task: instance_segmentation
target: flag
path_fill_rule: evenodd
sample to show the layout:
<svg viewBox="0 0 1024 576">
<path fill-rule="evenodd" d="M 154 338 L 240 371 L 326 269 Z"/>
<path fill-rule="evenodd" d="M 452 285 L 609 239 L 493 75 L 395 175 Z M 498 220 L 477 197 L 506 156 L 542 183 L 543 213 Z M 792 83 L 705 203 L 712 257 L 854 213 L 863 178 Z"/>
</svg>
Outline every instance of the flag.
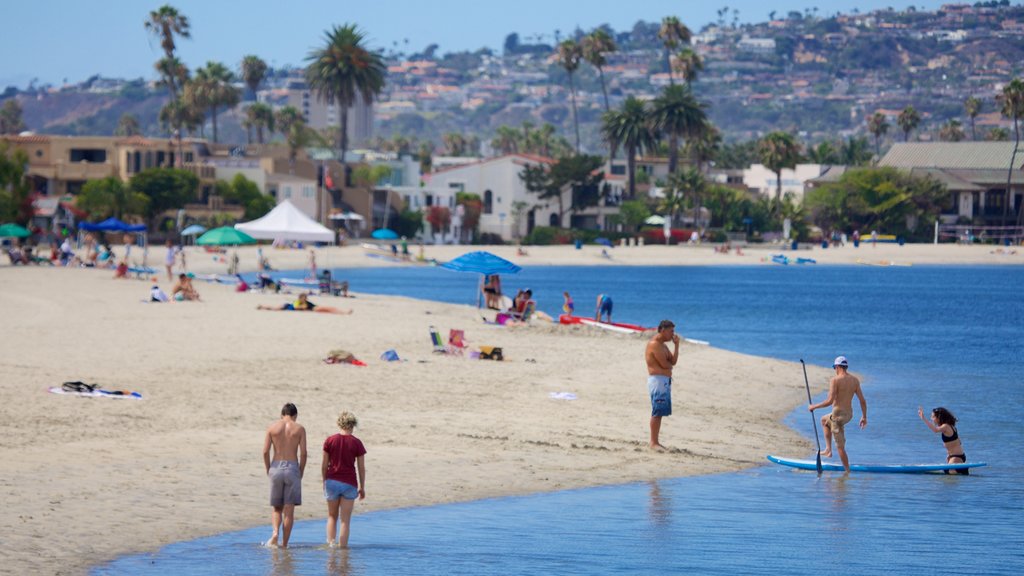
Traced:
<svg viewBox="0 0 1024 576">
<path fill-rule="evenodd" d="M 324 175 L 324 182 L 327 189 L 333 189 L 334 187 L 333 181 L 330 175 L 329 170 L 325 170 Z"/>
</svg>

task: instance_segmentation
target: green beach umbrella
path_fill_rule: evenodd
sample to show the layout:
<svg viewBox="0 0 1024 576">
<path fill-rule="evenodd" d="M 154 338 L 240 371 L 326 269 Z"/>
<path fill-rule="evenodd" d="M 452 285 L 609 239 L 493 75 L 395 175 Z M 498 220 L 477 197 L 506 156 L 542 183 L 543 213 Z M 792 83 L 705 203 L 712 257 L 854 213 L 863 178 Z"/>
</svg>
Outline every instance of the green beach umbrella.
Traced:
<svg viewBox="0 0 1024 576">
<path fill-rule="evenodd" d="M 205 233 L 196 240 L 196 244 L 201 245 L 237 245 L 254 244 L 258 241 L 249 235 L 232 227 L 221 227 L 209 231 Z"/>
<path fill-rule="evenodd" d="M 25 228 L 15 223 L 7 223 L 0 226 L 0 238 L 8 238 L 12 237 L 17 238 L 25 238 L 30 236 L 31 232 Z"/>
</svg>

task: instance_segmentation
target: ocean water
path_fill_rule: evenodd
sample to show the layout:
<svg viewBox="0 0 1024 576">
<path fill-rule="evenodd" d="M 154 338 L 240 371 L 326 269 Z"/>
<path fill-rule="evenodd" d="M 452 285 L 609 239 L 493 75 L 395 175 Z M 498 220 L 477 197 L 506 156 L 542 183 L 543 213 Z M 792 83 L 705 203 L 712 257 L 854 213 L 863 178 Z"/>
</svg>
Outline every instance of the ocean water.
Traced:
<svg viewBox="0 0 1024 576">
<path fill-rule="evenodd" d="M 265 527 L 170 545 L 154 553 L 129 556 L 95 568 L 93 574 L 640 574 L 657 572 L 715 574 L 806 574 L 828 572 L 863 574 L 1019 574 L 1024 571 L 1024 432 L 1018 419 L 1024 405 L 1024 267 L 795 267 L 679 268 L 534 267 L 502 280 L 506 289 L 531 287 L 541 309 L 557 316 L 563 289 L 573 293 L 579 314 L 591 314 L 599 291 L 613 295 L 616 320 L 650 325 L 665 317 L 673 319 L 684 335 L 737 351 L 826 366 L 841 353 L 863 377 L 870 412 L 868 428 L 848 431 L 848 449 L 854 461 L 877 463 L 935 463 L 945 459 L 941 441 L 918 420 L 916 407 L 948 406 L 960 419 L 959 429 L 969 460 L 990 463 L 968 477 L 933 475 L 818 475 L 769 465 L 734 474 L 655 481 L 522 497 L 356 515 L 350 551 L 323 550 L 323 521 L 298 523 L 290 552 L 258 547 L 270 530 Z M 462 303 L 475 302 L 476 277 L 433 268 L 337 270 L 334 276 L 349 279 L 354 290 Z M 808 411 L 797 408 L 785 423 L 813 438 Z M 671 419 L 663 432 L 671 438 Z"/>
</svg>

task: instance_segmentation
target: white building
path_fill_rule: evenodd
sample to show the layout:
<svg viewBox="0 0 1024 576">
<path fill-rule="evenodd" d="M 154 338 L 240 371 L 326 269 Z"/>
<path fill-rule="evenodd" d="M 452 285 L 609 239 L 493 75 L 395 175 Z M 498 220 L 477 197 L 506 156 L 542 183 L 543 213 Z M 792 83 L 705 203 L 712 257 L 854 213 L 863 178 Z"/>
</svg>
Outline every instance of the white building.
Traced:
<svg viewBox="0 0 1024 576">
<path fill-rule="evenodd" d="M 266 179 L 268 193 L 275 198 L 278 205 L 285 200 L 290 200 L 298 209 L 311 218 L 317 219 L 317 181 L 286 174 L 267 174 Z"/>
<path fill-rule="evenodd" d="M 745 52 L 759 54 L 773 54 L 776 49 L 776 42 L 774 38 L 754 38 L 744 35 L 737 43 L 737 49 Z"/>
<path fill-rule="evenodd" d="M 506 242 L 525 236 L 537 225 L 559 226 L 558 203 L 556 199 L 542 199 L 527 190 L 520 176 L 526 166 L 551 163 L 551 159 L 525 154 L 513 154 L 439 170 L 431 174 L 426 187 L 432 190 L 431 194 L 440 199 L 450 198 L 454 202 L 454 195 L 460 192 L 474 193 L 480 195 L 483 205 L 479 226 L 480 233 L 499 234 Z M 568 207 L 568 193 L 563 200 Z"/>
<path fill-rule="evenodd" d="M 806 182 L 822 175 L 827 166 L 818 164 L 799 164 L 793 169 L 782 169 L 781 176 L 783 197 L 790 193 L 798 203 L 803 200 Z M 754 164 L 750 168 L 743 170 L 743 184 L 750 189 L 769 197 L 774 197 L 777 187 L 777 178 L 775 172 L 761 164 Z"/>
</svg>

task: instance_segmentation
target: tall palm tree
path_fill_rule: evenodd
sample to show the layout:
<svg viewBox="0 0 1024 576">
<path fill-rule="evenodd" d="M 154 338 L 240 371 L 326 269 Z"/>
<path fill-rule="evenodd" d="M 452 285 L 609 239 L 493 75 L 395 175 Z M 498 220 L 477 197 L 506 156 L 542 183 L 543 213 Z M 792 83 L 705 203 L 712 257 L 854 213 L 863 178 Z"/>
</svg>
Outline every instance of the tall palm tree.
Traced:
<svg viewBox="0 0 1024 576">
<path fill-rule="evenodd" d="M 975 120 L 982 110 L 983 102 L 979 99 L 972 96 L 966 99 L 964 103 L 966 114 L 970 120 L 971 130 L 971 139 L 976 140 Z"/>
<path fill-rule="evenodd" d="M 768 134 L 758 142 L 758 152 L 762 164 L 775 173 L 777 178 L 777 186 L 772 208 L 773 214 L 777 212 L 782 198 L 781 171 L 786 168 L 794 169 L 799 160 L 801 152 L 801 147 L 792 134 L 779 131 L 775 131 Z"/>
<path fill-rule="evenodd" d="M 674 84 L 671 63 L 671 54 L 683 45 L 690 43 L 692 36 L 690 29 L 675 16 L 669 16 L 663 18 L 661 25 L 657 34 L 658 38 L 662 40 L 663 45 L 665 49 L 665 57 L 669 67 L 670 84 Z"/>
<path fill-rule="evenodd" d="M 580 45 L 573 40 L 569 39 L 562 42 L 558 45 L 557 52 L 557 59 L 560 65 L 566 70 L 569 80 L 573 114 L 573 119 L 575 134 L 575 150 L 578 155 L 580 151 L 580 142 L 578 118 L 574 80 L 574 73 L 578 69 L 582 56 L 582 51 Z"/>
<path fill-rule="evenodd" d="M 1008 170 L 1006 193 L 1006 198 L 1004 204 L 1004 219 L 1009 214 L 1009 206 L 1012 199 L 1011 190 L 1011 181 L 1020 142 L 1020 128 L 1019 124 L 1020 118 L 1024 116 L 1024 81 L 1017 78 L 1009 82 L 1003 89 L 1000 99 L 1002 103 L 1001 111 L 1003 115 L 1013 120 L 1014 126 L 1014 138 L 1015 142 Z M 1021 214 L 1024 214 L 1024 210 L 1020 210 Z"/>
<path fill-rule="evenodd" d="M 704 110 L 705 106 L 694 97 L 689 87 L 685 85 L 670 85 L 663 90 L 662 94 L 651 102 L 650 115 L 654 128 L 669 137 L 669 174 L 675 174 L 678 165 L 679 147 L 680 138 L 688 137 L 696 134 L 704 127 L 707 117 Z"/>
<path fill-rule="evenodd" d="M 260 85 L 266 77 L 268 66 L 265 61 L 254 55 L 247 55 L 243 57 L 241 64 L 241 76 L 243 81 L 253 94 L 254 101 L 259 99 L 255 96 Z"/>
<path fill-rule="evenodd" d="M 505 125 L 501 125 L 496 130 L 496 135 L 491 144 L 492 148 L 504 155 L 512 154 L 518 152 L 518 139 L 519 133 L 517 129 Z"/>
<path fill-rule="evenodd" d="M 703 59 L 692 48 L 686 47 L 677 53 L 673 64 L 673 68 L 680 72 L 682 79 L 688 84 L 695 81 L 699 73 L 704 70 L 704 66 Z"/>
<path fill-rule="evenodd" d="M 346 185 L 348 178 L 345 155 L 348 145 L 348 111 L 360 99 L 368 105 L 377 99 L 385 84 L 386 67 L 380 53 L 365 46 L 366 35 L 355 24 L 347 24 L 342 26 L 336 26 L 325 32 L 323 47 L 310 51 L 307 57 L 308 66 L 306 72 L 307 83 L 322 101 L 337 103 L 340 122 L 338 144 Z"/>
<path fill-rule="evenodd" d="M 963 140 L 965 136 L 959 121 L 955 119 L 951 119 L 941 127 L 939 134 L 940 140 L 950 142 L 958 142 Z"/>
<path fill-rule="evenodd" d="M 231 84 L 235 79 L 234 75 L 224 64 L 214 61 L 209 61 L 206 66 L 197 70 L 193 85 L 196 92 L 195 100 L 202 103 L 209 109 L 212 121 L 214 143 L 218 142 L 218 135 L 217 112 L 220 106 L 232 107 L 238 104 L 240 100 L 240 91 Z"/>
<path fill-rule="evenodd" d="M 273 109 L 269 105 L 262 103 L 254 103 L 246 109 L 246 124 L 257 129 L 257 140 L 259 144 L 264 144 L 264 129 L 273 133 L 275 120 Z"/>
<path fill-rule="evenodd" d="M 707 186 L 707 181 L 698 169 L 694 168 L 689 168 L 671 175 L 668 182 L 670 188 L 676 190 L 678 194 L 684 198 L 689 197 L 694 211 L 694 226 L 698 227 L 700 207 L 701 207 L 701 197 Z"/>
<path fill-rule="evenodd" d="M 467 144 L 466 138 L 460 133 L 453 132 L 443 134 L 442 140 L 447 154 L 451 156 L 462 156 L 465 152 Z"/>
<path fill-rule="evenodd" d="M 427 174 L 431 171 L 432 165 L 432 157 L 434 150 L 434 146 L 432 142 L 421 142 L 417 152 L 419 159 L 421 174 Z"/>
<path fill-rule="evenodd" d="M 122 136 L 127 137 L 140 135 L 142 131 L 138 118 L 134 115 L 129 113 L 123 113 L 119 120 L 115 133 L 116 136 Z"/>
<path fill-rule="evenodd" d="M 909 136 L 910 132 L 917 128 L 921 120 L 921 114 L 911 105 L 907 105 L 898 116 L 897 122 L 904 134 L 905 142 L 909 142 Z"/>
<path fill-rule="evenodd" d="M 721 150 L 722 144 L 722 136 L 720 131 L 707 119 L 697 133 L 688 138 L 686 144 L 686 149 L 688 154 L 698 169 L 703 172 L 710 162 L 715 160 Z"/>
<path fill-rule="evenodd" d="M 608 32 L 603 29 L 599 28 L 594 30 L 588 35 L 583 38 L 581 44 L 583 58 L 598 70 L 604 99 L 605 109 L 606 112 L 610 110 L 610 106 L 603 68 L 607 63 L 605 54 L 617 51 L 617 46 L 614 40 Z"/>
<path fill-rule="evenodd" d="M 274 112 L 274 127 L 287 138 L 293 124 L 304 121 L 302 114 L 294 106 L 285 106 Z"/>
<path fill-rule="evenodd" d="M 876 111 L 867 121 L 868 131 L 874 136 L 876 148 L 876 156 L 880 156 L 880 142 L 881 138 L 888 130 L 889 126 L 885 114 Z"/>
<path fill-rule="evenodd" d="M 637 154 L 644 150 L 653 148 L 656 144 L 647 109 L 644 103 L 635 97 L 631 96 L 625 100 L 620 109 L 614 109 L 604 114 L 601 129 L 604 140 L 610 145 L 613 150 L 620 146 L 626 151 L 628 183 L 628 193 L 630 197 L 635 196 L 635 166 Z"/>
<path fill-rule="evenodd" d="M 161 75 L 163 84 L 169 91 L 172 103 L 177 100 L 180 89 L 188 75 L 187 69 L 175 56 L 176 45 L 175 37 L 190 38 L 190 24 L 188 18 L 171 5 L 164 5 L 150 13 L 148 18 L 144 23 L 145 30 L 158 39 L 164 52 L 164 58 L 157 62 L 156 69 Z M 183 156 L 181 134 L 183 119 L 180 114 L 173 114 L 170 120 L 177 134 L 178 153 L 177 163 L 180 167 L 183 163 Z M 171 111 L 180 112 L 184 106 L 173 106 Z"/>
</svg>

